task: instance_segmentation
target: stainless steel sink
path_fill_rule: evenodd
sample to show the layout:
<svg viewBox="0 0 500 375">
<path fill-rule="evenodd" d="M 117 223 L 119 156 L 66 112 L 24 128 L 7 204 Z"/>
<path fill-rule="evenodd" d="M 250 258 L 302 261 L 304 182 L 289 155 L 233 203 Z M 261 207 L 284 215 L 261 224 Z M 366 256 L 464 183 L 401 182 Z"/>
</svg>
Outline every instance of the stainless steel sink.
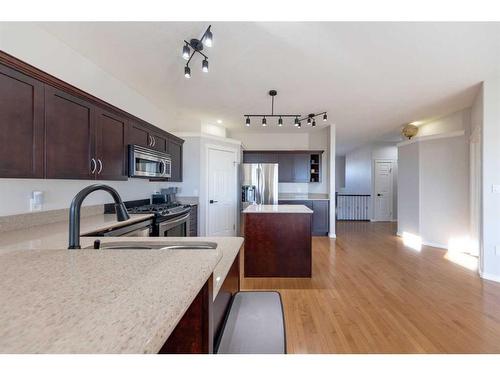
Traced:
<svg viewBox="0 0 500 375">
<path fill-rule="evenodd" d="M 217 243 L 213 242 L 197 241 L 149 241 L 145 242 L 137 241 L 127 241 L 101 242 L 100 240 L 96 240 L 92 246 L 86 247 L 87 249 L 118 250 L 212 250 L 217 248 Z"/>
</svg>

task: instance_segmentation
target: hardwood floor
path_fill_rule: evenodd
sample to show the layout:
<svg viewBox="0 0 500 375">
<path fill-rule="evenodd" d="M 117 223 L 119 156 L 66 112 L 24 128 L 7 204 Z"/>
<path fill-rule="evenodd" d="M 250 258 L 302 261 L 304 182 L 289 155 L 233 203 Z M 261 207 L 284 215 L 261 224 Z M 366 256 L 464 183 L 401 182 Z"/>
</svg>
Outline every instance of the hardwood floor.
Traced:
<svg viewBox="0 0 500 375">
<path fill-rule="evenodd" d="M 313 277 L 309 279 L 286 279 L 242 278 L 242 290 L 278 290 L 282 296 L 285 313 L 288 353 L 500 353 L 500 284 L 480 279 L 476 273 L 444 258 L 446 251 L 425 246 L 418 252 L 404 246 L 401 239 L 395 236 L 395 223 L 339 222 L 337 228 L 337 240 L 324 237 L 313 237 Z"/>
</svg>

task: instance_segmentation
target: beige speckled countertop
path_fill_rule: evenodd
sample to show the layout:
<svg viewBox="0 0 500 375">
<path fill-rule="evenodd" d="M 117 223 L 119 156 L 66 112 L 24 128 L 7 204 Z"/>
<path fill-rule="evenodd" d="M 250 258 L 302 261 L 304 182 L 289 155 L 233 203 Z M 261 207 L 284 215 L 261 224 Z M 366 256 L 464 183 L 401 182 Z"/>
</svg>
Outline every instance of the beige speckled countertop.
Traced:
<svg viewBox="0 0 500 375">
<path fill-rule="evenodd" d="M 307 213 L 312 215 L 313 211 L 307 207 L 303 205 L 260 205 L 254 204 L 256 205 L 250 205 L 241 212 L 245 214 L 252 213 Z"/>
<path fill-rule="evenodd" d="M 53 223 L 34 226 L 25 229 L 13 230 L 0 233 L 0 254 L 6 252 L 14 250 L 54 249 L 67 247 L 68 243 L 69 229 L 69 218 L 65 220 Z M 111 228 L 115 228 L 152 218 L 153 214 L 130 214 L 131 219 L 123 222 L 117 222 L 115 214 L 99 214 L 81 218 L 81 235 Z"/>
<path fill-rule="evenodd" d="M 218 244 L 217 250 L 69 250 L 58 248 L 31 251 L 17 250 L 0 253 L 0 352 L 7 353 L 157 353 L 212 272 L 221 281 L 217 287 L 214 279 L 214 291 L 218 290 L 243 242 L 243 238 L 233 237 L 213 238 L 193 237 L 189 238 L 168 238 L 177 241 L 212 241 Z M 164 241 L 164 238 L 122 238 L 99 238 L 103 241 Z M 82 237 L 82 246 L 90 246 L 96 238 Z"/>
</svg>

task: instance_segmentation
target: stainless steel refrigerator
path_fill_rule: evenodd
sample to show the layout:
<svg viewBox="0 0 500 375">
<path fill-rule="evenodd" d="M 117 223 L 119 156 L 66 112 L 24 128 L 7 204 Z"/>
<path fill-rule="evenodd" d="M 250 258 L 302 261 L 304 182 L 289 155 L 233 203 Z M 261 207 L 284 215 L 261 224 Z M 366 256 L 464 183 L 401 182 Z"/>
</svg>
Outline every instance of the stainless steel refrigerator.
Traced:
<svg viewBox="0 0 500 375">
<path fill-rule="evenodd" d="M 278 204 L 278 164 L 258 163 L 243 163 L 241 177 L 242 175 L 242 187 L 241 191 L 242 195 L 242 209 L 244 209 L 250 204 Z"/>
</svg>

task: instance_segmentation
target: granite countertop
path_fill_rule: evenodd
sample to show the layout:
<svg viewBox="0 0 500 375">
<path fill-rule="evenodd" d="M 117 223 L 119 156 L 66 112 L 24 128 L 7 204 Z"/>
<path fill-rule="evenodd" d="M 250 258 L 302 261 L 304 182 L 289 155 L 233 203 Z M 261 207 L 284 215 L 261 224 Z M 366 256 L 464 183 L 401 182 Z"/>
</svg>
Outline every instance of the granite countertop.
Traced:
<svg viewBox="0 0 500 375">
<path fill-rule="evenodd" d="M 188 238 L 168 238 L 175 241 L 213 241 L 219 245 L 215 250 L 70 250 L 62 248 L 40 249 L 28 251 L 18 249 L 0 254 L 0 330 L 0 352 L 7 353 L 157 353 L 212 272 L 219 283 L 214 282 L 214 288 L 217 292 L 243 242 L 243 238 L 233 237 L 210 238 L 192 237 Z M 165 238 L 98 238 L 102 241 L 165 241 Z M 95 238 L 82 237 L 82 247 L 93 245 Z"/>
<path fill-rule="evenodd" d="M 277 196 L 279 200 L 329 200 L 329 195 L 327 194 L 313 193 L 281 193 Z"/>
<path fill-rule="evenodd" d="M 303 205 L 260 205 L 254 204 L 256 205 L 250 205 L 241 212 L 245 214 L 252 213 L 307 213 L 312 215 L 313 211 L 307 207 Z"/>
<path fill-rule="evenodd" d="M 48 224 L 43 224 L 34 226 L 24 229 L 13 230 L 0 233 L 0 254 L 6 252 L 14 250 L 24 250 L 66 248 L 68 244 L 69 228 L 69 218 L 65 220 Z M 120 227 L 152 218 L 154 214 L 131 214 L 129 220 L 121 222 L 117 222 L 115 214 L 99 214 L 81 218 L 81 235 L 107 229 Z"/>
</svg>

